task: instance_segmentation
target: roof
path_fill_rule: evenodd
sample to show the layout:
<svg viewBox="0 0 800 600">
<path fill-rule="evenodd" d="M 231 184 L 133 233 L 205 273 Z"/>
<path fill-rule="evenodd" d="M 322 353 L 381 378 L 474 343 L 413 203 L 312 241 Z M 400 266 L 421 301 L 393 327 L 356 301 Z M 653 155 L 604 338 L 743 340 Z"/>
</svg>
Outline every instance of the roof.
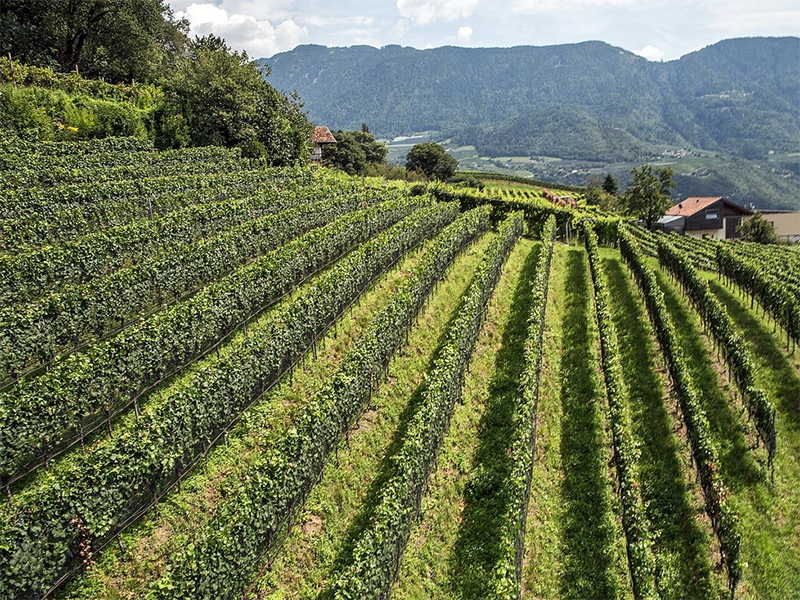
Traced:
<svg viewBox="0 0 800 600">
<path fill-rule="evenodd" d="M 672 206 L 666 213 L 666 215 L 673 216 L 681 216 L 688 217 L 693 215 L 715 203 L 721 201 L 730 207 L 744 214 L 751 215 L 752 211 L 731 202 L 723 197 L 689 197 L 678 203 Z"/>
<path fill-rule="evenodd" d="M 666 215 L 673 216 L 690 216 L 718 201 L 724 199 L 721 197 L 689 197 L 671 207 L 666 213 Z"/>
<path fill-rule="evenodd" d="M 312 141 L 315 143 L 336 143 L 336 140 L 328 128 L 324 126 L 315 126 Z"/>
</svg>

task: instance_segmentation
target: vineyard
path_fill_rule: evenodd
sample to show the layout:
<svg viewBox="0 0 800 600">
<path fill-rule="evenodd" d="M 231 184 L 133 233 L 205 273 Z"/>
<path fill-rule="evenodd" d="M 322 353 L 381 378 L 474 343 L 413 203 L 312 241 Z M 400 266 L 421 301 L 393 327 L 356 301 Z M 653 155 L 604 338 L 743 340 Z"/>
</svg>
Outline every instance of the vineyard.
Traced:
<svg viewBox="0 0 800 600">
<path fill-rule="evenodd" d="M 422 185 L 346 176 L 323 169 L 274 168 L 222 148 L 157 151 L 144 142 L 124 138 L 85 142 L 0 142 L 0 488 L 0 599 L 418 599 L 614 598 L 644 600 L 694 598 L 782 599 L 800 596 L 800 252 L 791 247 L 708 241 L 653 233 L 584 207 L 579 190 L 553 192 L 516 181 L 474 193 L 441 184 Z"/>
</svg>

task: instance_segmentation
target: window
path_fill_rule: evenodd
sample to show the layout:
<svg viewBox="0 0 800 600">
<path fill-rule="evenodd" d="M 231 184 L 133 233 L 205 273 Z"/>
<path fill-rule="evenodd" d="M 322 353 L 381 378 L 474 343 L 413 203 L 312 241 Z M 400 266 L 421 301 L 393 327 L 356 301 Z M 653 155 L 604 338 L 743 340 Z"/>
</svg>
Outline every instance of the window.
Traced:
<svg viewBox="0 0 800 600">
<path fill-rule="evenodd" d="M 719 212 L 716 208 L 712 210 L 706 210 L 705 215 L 706 219 L 715 219 L 719 218 Z"/>
</svg>

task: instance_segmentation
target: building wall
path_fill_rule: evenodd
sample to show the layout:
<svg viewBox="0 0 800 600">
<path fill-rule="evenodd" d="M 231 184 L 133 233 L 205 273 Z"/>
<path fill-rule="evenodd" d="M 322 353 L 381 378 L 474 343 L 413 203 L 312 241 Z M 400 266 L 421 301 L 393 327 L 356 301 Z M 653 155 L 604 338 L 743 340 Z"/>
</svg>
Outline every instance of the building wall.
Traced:
<svg viewBox="0 0 800 600">
<path fill-rule="evenodd" d="M 793 237 L 800 236 L 800 212 L 795 212 L 791 213 L 783 213 L 763 214 L 764 218 L 774 225 L 776 234 L 783 237 Z"/>
<path fill-rule="evenodd" d="M 724 229 L 688 230 L 686 230 L 686 235 L 689 236 L 700 238 L 706 237 L 721 240 L 725 240 L 725 233 Z"/>
</svg>

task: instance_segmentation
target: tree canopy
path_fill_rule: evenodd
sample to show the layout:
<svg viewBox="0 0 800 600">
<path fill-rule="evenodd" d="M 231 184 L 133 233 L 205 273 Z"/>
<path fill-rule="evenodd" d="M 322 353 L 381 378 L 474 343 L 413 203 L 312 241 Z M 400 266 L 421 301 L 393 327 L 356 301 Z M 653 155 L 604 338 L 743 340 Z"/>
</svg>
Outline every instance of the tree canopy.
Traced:
<svg viewBox="0 0 800 600">
<path fill-rule="evenodd" d="M 626 191 L 623 199 L 626 212 L 645 221 L 647 228 L 651 229 L 654 223 L 665 214 L 671 205 L 670 194 L 671 188 L 676 185 L 672 180 L 675 171 L 668 167 L 653 167 L 647 163 L 638 168 L 632 168 L 633 181 Z"/>
<path fill-rule="evenodd" d="M 376 141 L 364 123 L 360 131 L 344 131 L 340 130 L 333 133 L 337 143 L 323 146 L 323 163 L 327 166 L 339 169 L 351 175 L 363 173 L 367 166 L 384 164 L 389 149 L 383 144 Z"/>
<path fill-rule="evenodd" d="M 429 178 L 442 180 L 446 180 L 452 177 L 456 172 L 458 165 L 458 161 L 447 153 L 444 147 L 439 144 L 432 142 L 426 142 L 412 147 L 407 156 L 406 163 L 406 168 L 411 171 L 417 171 L 422 173 Z"/>
<path fill-rule="evenodd" d="M 303 113 L 297 98 L 289 98 L 277 92 L 264 78 L 255 63 L 244 53 L 232 51 L 221 38 L 210 35 L 191 42 L 186 58 L 180 62 L 173 75 L 163 82 L 166 100 L 160 116 L 160 135 L 155 142 L 161 147 L 176 147 L 188 145 L 205 145 L 240 146 L 248 156 L 267 156 L 274 165 L 286 165 L 306 160 L 310 152 L 312 126 Z"/>
<path fill-rule="evenodd" d="M 775 231 L 773 224 L 769 221 L 760 213 L 756 213 L 751 216 L 743 218 L 737 229 L 737 232 L 743 241 L 747 241 L 764 244 L 774 244 L 780 241 Z"/>
<path fill-rule="evenodd" d="M 79 70 L 83 74 L 116 82 L 136 80 L 153 81 L 173 68 L 187 44 L 188 21 L 175 19 L 171 10 L 164 0 L 3 0 L 0 4 L 0 52 L 31 65 L 51 67 L 63 71 Z"/>
</svg>

